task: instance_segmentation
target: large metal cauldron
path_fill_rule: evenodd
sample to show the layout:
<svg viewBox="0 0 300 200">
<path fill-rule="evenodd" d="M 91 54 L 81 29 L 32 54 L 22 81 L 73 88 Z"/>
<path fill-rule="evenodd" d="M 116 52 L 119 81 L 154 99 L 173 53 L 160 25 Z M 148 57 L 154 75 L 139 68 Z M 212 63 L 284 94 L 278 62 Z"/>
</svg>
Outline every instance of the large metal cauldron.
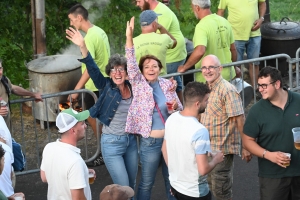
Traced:
<svg viewBox="0 0 300 200">
<path fill-rule="evenodd" d="M 76 59 L 80 58 L 78 56 L 68 55 L 56 55 L 54 56 L 48 56 L 37 59 L 30 61 L 27 65 L 29 72 L 30 83 L 30 87 L 33 91 L 42 93 L 43 94 L 55 93 L 74 89 L 81 76 L 80 62 Z M 55 120 L 58 113 L 59 103 L 67 101 L 67 96 L 63 96 L 59 97 L 55 97 L 47 99 L 48 119 L 50 122 Z M 46 107 L 44 102 L 35 103 L 35 110 L 34 110 L 36 118 L 42 121 L 47 121 L 46 111 Z"/>
<path fill-rule="evenodd" d="M 300 46 L 300 24 L 295 22 L 291 22 L 286 16 L 280 22 L 276 22 L 270 23 L 272 22 L 262 24 L 261 29 L 262 38 L 261 45 L 261 55 L 266 56 L 273 55 L 283 53 L 288 54 L 291 58 L 295 57 L 295 53 Z M 288 72 L 288 64 L 285 59 L 279 59 L 278 61 L 279 69 L 284 77 Z M 276 61 L 272 61 L 268 62 L 268 66 L 269 65 L 275 66 Z"/>
</svg>

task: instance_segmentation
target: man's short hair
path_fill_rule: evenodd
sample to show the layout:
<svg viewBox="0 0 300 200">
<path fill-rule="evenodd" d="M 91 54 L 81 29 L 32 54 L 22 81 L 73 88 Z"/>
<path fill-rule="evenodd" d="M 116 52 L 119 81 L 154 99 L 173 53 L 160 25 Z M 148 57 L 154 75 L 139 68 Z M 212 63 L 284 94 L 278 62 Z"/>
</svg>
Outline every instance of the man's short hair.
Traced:
<svg viewBox="0 0 300 200">
<path fill-rule="evenodd" d="M 265 66 L 267 67 L 262 68 L 259 73 L 258 78 L 258 79 L 264 77 L 270 77 L 272 83 L 273 82 L 279 80 L 280 82 L 280 86 L 282 89 L 283 85 L 283 81 L 282 79 L 281 72 L 277 69 L 276 68 L 269 66 Z"/>
<path fill-rule="evenodd" d="M 87 9 L 85 9 L 81 4 L 77 4 L 73 6 L 69 9 L 68 14 L 68 15 L 70 14 L 74 14 L 75 16 L 80 15 L 82 16 L 84 20 L 88 20 L 88 13 Z"/>
<path fill-rule="evenodd" d="M 210 93 L 210 89 L 209 88 L 206 84 L 198 82 L 189 82 L 185 87 L 183 94 L 183 98 L 184 98 L 185 105 L 187 105 L 192 102 L 202 100 L 206 94 Z"/>
<path fill-rule="evenodd" d="M 209 0 L 192 0 L 192 4 L 198 6 L 203 9 L 209 9 L 211 6 L 211 1 Z"/>
</svg>

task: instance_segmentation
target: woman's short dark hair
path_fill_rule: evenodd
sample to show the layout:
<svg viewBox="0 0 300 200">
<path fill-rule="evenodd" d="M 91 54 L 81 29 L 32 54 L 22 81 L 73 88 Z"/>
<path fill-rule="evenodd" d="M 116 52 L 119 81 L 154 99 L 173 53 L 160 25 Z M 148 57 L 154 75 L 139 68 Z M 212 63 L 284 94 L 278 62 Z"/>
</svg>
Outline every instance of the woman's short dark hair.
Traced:
<svg viewBox="0 0 300 200">
<path fill-rule="evenodd" d="M 4 157 L 5 151 L 0 143 L 0 159 L 2 159 L 3 155 Z"/>
<path fill-rule="evenodd" d="M 156 57 L 152 55 L 146 55 L 142 57 L 141 56 L 139 63 L 139 68 L 142 73 L 143 73 L 143 65 L 145 61 L 145 60 L 149 59 L 153 59 L 153 60 L 157 61 L 158 65 L 158 66 L 161 70 L 163 67 L 161 61 Z"/>
<path fill-rule="evenodd" d="M 109 59 L 108 64 L 106 66 L 105 71 L 108 76 L 110 75 L 110 70 L 114 68 L 116 66 L 124 66 L 124 68 L 127 74 L 127 60 L 123 55 L 117 54 L 112 55 Z"/>
</svg>

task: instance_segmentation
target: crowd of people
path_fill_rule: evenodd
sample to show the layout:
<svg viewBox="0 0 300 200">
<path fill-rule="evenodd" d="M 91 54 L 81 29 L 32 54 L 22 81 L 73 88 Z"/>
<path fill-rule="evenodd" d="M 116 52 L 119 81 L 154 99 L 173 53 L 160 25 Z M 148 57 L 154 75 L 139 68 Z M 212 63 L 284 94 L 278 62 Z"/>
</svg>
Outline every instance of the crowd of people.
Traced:
<svg viewBox="0 0 300 200">
<path fill-rule="evenodd" d="M 266 8 L 264 0 L 243 0 L 240 4 L 233 0 L 220 0 L 218 14 L 213 14 L 210 9 L 211 4 L 210 0 L 191 0 L 192 9 L 199 22 L 195 28 L 193 41 L 194 51 L 186 61 L 187 52 L 177 17 L 168 7 L 169 1 L 160 2 L 156 0 L 136 0 L 136 5 L 142 10 L 138 21 L 142 32 L 137 37 L 133 37 L 135 17 L 127 21 L 126 34 L 125 55 L 110 55 L 109 39 L 103 29 L 89 22 L 88 11 L 80 4 L 73 6 L 68 13 L 71 27 L 66 30 L 66 38 L 79 47 L 82 55 L 82 76 L 74 90 L 85 88 L 97 93 L 98 99 L 96 103 L 87 97 L 84 100 L 88 109 L 79 113 L 71 108 L 64 110 L 57 115 L 56 124 L 61 137 L 57 141 L 49 143 L 44 148 L 40 171 L 41 180 L 48 183 L 47 199 L 92 199 L 89 179 L 96 179 L 96 171 L 87 167 L 105 164 L 114 184 L 105 187 L 100 194 L 100 200 L 124 200 L 128 199 L 149 200 L 157 171 L 161 164 L 166 196 L 161 198 L 185 200 L 194 199 L 210 200 L 213 196 L 216 200 L 233 200 L 232 184 L 233 178 L 234 155 L 239 155 L 247 162 L 251 161 L 253 155 L 258 157 L 259 167 L 260 200 L 293 200 L 300 199 L 300 151 L 294 147 L 292 128 L 300 126 L 298 115 L 300 94 L 284 89 L 280 72 L 272 67 L 264 67 L 259 73 L 258 62 L 249 68 L 251 83 L 261 93 L 262 99 L 252 106 L 246 119 L 241 98 L 237 90 L 229 81 L 237 76 L 239 67 L 234 66 L 223 69 L 222 64 L 243 60 L 245 52 L 248 58 L 255 58 L 259 56 L 260 44 L 260 33 L 259 28 L 263 21 Z M 9 110 L 9 106 L 2 106 L 0 110 L 0 159 L 0 199 L 13 199 L 20 194 L 25 199 L 24 193 L 14 193 L 11 174 L 13 158 L 9 129 L 2 129 L 2 124 L 6 125 L 2 116 L 7 117 Z M 100 128 L 101 136 L 101 153 L 94 162 L 85 163 L 76 144 L 85 137 L 86 125 L 85 121 L 89 122 L 95 134 Z M 11 84 L 4 84 L 1 77 L 0 94 L 7 102 L 10 93 L 33 96 L 38 101 L 42 100 L 40 93 L 32 93 Z M 159 77 L 168 73 L 184 72 L 193 66 L 202 71 L 195 74 L 196 80 L 184 86 L 180 76 L 169 79 Z M 135 179 L 140 165 L 141 176 L 138 186 Z M 78 94 L 69 95 L 70 102 L 78 99 Z M 227 7 L 229 11 L 228 20 L 222 17 Z M 0 61 L 0 76 L 7 78 L 2 75 L 3 69 Z M 82 36 L 79 30 L 85 31 L 86 37 Z M 101 124 L 98 128 L 97 121 Z"/>
</svg>

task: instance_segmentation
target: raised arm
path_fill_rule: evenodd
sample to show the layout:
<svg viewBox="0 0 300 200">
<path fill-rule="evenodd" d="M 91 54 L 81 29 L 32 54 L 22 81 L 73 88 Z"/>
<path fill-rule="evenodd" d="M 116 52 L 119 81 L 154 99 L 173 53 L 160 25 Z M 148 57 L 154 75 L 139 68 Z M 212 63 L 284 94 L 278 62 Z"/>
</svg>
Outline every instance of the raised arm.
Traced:
<svg viewBox="0 0 300 200">
<path fill-rule="evenodd" d="M 169 33 L 166 29 L 167 28 L 164 28 L 161 24 L 157 23 L 157 28 L 160 32 L 162 34 L 166 34 L 173 40 L 173 44 L 172 49 L 176 47 L 177 43 L 177 41 L 173 36 L 173 35 Z"/>
<path fill-rule="evenodd" d="M 145 80 L 139 69 L 135 55 L 135 53 L 133 43 L 133 39 L 134 21 L 134 17 L 132 17 L 130 21 L 127 21 L 126 36 L 126 41 L 125 50 L 127 61 L 127 69 L 129 81 L 132 83 L 130 84 L 134 84 L 134 80 L 135 81 Z"/>
<path fill-rule="evenodd" d="M 88 78 L 90 77 L 93 81 L 95 85 L 98 89 L 101 89 L 105 87 L 106 83 L 106 79 L 100 71 L 97 65 L 92 57 L 88 51 L 84 39 L 79 31 L 74 29 L 71 27 L 68 28 L 70 29 L 66 29 L 66 38 L 73 42 L 75 45 L 79 46 L 83 57 L 83 59 L 79 59 L 79 61 L 85 63 L 87 68 L 87 72 L 86 70 L 83 75 L 88 72 Z M 83 85 L 85 84 L 84 82 Z"/>
</svg>

